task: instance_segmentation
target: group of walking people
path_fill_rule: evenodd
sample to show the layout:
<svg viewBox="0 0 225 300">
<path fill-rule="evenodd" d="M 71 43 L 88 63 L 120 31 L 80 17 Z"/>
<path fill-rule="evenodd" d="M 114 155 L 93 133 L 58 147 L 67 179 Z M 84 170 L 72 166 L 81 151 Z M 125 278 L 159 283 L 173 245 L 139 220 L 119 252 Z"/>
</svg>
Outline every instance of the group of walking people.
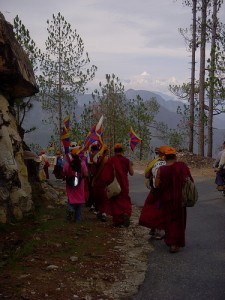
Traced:
<svg viewBox="0 0 225 300">
<path fill-rule="evenodd" d="M 105 144 L 100 148 L 98 144 L 93 144 L 88 154 L 87 159 L 81 159 L 79 154 L 80 154 L 81 147 L 77 146 L 70 149 L 70 153 L 66 157 L 65 163 L 63 167 L 63 173 L 66 183 L 66 189 L 68 200 L 68 217 L 72 217 L 75 222 L 81 221 L 81 208 L 83 204 L 87 204 L 95 213 L 96 211 L 97 218 L 103 222 L 107 222 L 107 215 L 112 216 L 113 225 L 117 227 L 128 227 L 130 223 L 130 219 L 132 208 L 131 199 L 129 195 L 129 185 L 128 174 L 132 176 L 134 173 L 132 161 L 127 158 L 123 155 L 124 148 L 122 144 L 118 143 L 114 145 L 114 154 L 110 158 L 108 148 Z M 121 190 L 120 194 L 110 199 L 108 199 L 106 188 L 113 180 L 115 176 L 119 183 Z"/>
<path fill-rule="evenodd" d="M 66 191 L 68 200 L 67 209 L 68 217 L 76 222 L 81 221 L 82 215 L 82 206 L 85 204 L 90 207 L 90 211 L 94 211 L 99 220 L 106 223 L 108 214 L 112 217 L 113 226 L 118 227 L 128 227 L 130 224 L 130 219 L 132 212 L 132 206 L 131 199 L 129 195 L 129 184 L 128 175 L 133 176 L 134 172 L 132 161 L 123 155 L 124 149 L 123 145 L 119 143 L 115 144 L 113 149 L 114 153 L 110 158 L 108 148 L 105 144 L 100 147 L 97 143 L 92 145 L 85 160 L 80 157 L 81 147 L 75 143 L 70 145 L 70 152 L 64 157 L 64 162 L 60 160 L 59 168 L 56 163 L 61 157 L 60 153 L 57 153 L 54 171 L 55 176 L 66 181 Z M 189 168 L 184 162 L 177 161 L 176 156 L 176 149 L 167 145 L 163 145 L 155 149 L 156 156 L 147 166 L 145 170 L 146 185 L 150 190 L 140 214 L 139 221 L 139 225 L 144 226 L 150 229 L 150 237 L 159 240 L 163 239 L 169 248 L 170 252 L 174 253 L 178 252 L 180 248 L 185 246 L 186 212 L 186 208 L 182 204 L 182 189 L 188 176 L 193 181 Z M 115 176 L 120 185 L 121 191 L 118 195 L 108 199 L 106 188 L 114 179 Z"/>
</svg>

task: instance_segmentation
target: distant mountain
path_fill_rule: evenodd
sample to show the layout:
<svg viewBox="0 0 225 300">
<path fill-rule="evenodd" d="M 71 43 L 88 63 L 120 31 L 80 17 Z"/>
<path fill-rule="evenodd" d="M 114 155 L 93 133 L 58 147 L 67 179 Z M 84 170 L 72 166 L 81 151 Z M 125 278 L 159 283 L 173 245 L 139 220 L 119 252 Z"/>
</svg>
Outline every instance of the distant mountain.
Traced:
<svg viewBox="0 0 225 300">
<path fill-rule="evenodd" d="M 130 89 L 125 92 L 127 99 L 136 99 L 137 95 L 138 95 L 145 101 L 149 100 L 154 97 L 160 105 L 159 113 L 157 114 L 156 119 L 157 121 L 161 121 L 168 125 L 169 128 L 176 128 L 179 122 L 181 117 L 177 113 L 177 109 L 179 105 L 182 110 L 184 103 L 180 101 L 175 100 L 171 97 L 162 93 L 154 92 L 143 90 L 136 90 Z M 24 124 L 24 128 L 27 129 L 35 125 L 38 129 L 33 132 L 25 135 L 25 140 L 27 144 L 35 143 L 39 144 L 43 147 L 47 147 L 51 137 L 53 129 L 53 125 L 44 125 L 42 121 L 47 116 L 46 112 L 42 110 L 40 102 L 34 100 L 33 104 L 33 108 L 26 117 Z M 225 121 L 222 115 L 214 117 L 214 156 L 218 151 L 218 149 L 225 139 Z M 86 94 L 77 96 L 78 104 L 76 108 L 76 113 L 79 117 L 83 111 L 84 104 L 88 104 L 93 101 L 91 94 Z M 153 147 L 158 145 L 161 141 L 155 139 L 151 141 Z"/>
</svg>

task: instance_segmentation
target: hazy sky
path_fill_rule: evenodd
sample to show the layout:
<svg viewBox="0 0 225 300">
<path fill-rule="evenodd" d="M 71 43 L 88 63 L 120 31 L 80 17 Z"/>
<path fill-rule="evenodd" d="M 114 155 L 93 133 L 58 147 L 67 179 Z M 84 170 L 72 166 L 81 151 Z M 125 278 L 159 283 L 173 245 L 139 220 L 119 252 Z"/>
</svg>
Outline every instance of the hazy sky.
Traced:
<svg viewBox="0 0 225 300">
<path fill-rule="evenodd" d="M 60 12 L 71 25 L 81 36 L 92 63 L 98 67 L 95 79 L 89 85 L 91 90 L 96 87 L 100 81 L 104 84 L 105 80 L 105 74 L 114 74 L 119 77 L 126 89 L 133 88 L 168 93 L 168 85 L 182 83 L 190 79 L 190 54 L 186 49 L 182 36 L 178 33 L 178 28 L 187 28 L 192 21 L 191 8 L 183 7 L 181 0 L 91 0 L 13 0 L 0 0 L 0 8 L 7 21 L 13 22 L 14 17 L 18 14 L 23 23 L 30 32 L 31 36 L 39 47 L 44 49 L 44 43 L 47 37 L 47 19 L 51 20 L 53 14 Z"/>
</svg>

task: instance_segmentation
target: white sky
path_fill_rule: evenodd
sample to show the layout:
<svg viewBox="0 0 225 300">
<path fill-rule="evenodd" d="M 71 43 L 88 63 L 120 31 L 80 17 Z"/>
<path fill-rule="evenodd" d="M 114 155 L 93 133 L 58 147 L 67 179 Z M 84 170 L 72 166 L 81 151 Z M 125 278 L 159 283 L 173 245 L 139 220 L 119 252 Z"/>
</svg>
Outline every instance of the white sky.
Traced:
<svg viewBox="0 0 225 300">
<path fill-rule="evenodd" d="M 13 23 L 14 17 L 18 14 L 22 22 L 30 32 L 31 37 L 40 48 L 44 49 L 44 43 L 47 37 L 47 19 L 51 20 L 53 14 L 60 12 L 71 25 L 80 35 L 84 41 L 85 51 L 89 53 L 91 63 L 99 67 L 95 78 L 89 86 L 91 91 L 98 86 L 99 82 L 105 83 L 105 74 L 114 74 L 122 81 L 126 90 L 130 88 L 168 93 L 168 84 L 181 84 L 190 78 L 190 53 L 186 51 L 184 41 L 177 28 L 187 28 L 192 21 L 191 8 L 183 7 L 181 0 L 76 0 L 0 0 L 0 9 L 8 22 Z"/>
</svg>

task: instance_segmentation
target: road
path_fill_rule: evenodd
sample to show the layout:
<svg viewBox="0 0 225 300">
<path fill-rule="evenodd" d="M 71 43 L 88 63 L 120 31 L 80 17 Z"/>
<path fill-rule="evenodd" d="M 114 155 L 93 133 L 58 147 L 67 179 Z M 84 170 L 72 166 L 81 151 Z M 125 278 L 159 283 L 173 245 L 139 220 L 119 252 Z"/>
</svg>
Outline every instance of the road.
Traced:
<svg viewBox="0 0 225 300">
<path fill-rule="evenodd" d="M 188 208 L 186 236 L 186 247 L 176 254 L 169 253 L 168 248 L 163 241 L 146 241 L 153 243 L 154 251 L 149 254 L 149 261 L 145 279 L 137 294 L 132 297 L 131 300 L 215 300 L 225 300 L 225 197 L 219 192 L 215 188 L 214 180 L 206 178 L 195 178 L 199 194 L 199 199 L 195 207 Z M 146 190 L 143 186 L 143 175 L 135 174 L 134 178 L 130 178 L 130 193 L 134 204 L 138 206 L 142 207 L 147 194 Z"/>
</svg>

